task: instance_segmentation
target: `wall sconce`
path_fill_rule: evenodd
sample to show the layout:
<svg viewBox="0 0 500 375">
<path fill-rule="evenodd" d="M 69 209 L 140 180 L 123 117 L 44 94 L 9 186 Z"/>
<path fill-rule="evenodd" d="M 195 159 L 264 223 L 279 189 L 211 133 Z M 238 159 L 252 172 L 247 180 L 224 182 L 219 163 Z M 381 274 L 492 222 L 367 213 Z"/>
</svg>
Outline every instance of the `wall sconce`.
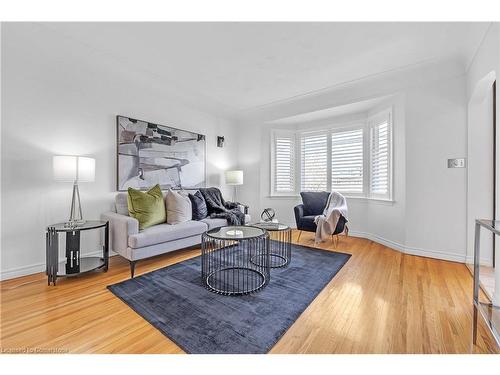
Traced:
<svg viewBox="0 0 500 375">
<path fill-rule="evenodd" d="M 218 147 L 222 148 L 224 144 L 224 137 L 222 136 L 217 136 L 217 147 Z"/>
</svg>

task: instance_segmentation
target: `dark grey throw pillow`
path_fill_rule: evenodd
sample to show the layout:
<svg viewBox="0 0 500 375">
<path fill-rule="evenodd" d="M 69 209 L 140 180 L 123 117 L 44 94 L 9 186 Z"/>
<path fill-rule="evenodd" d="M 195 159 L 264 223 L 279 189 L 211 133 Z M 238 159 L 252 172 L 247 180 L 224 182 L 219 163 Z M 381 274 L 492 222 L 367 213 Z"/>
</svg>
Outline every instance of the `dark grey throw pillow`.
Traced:
<svg viewBox="0 0 500 375">
<path fill-rule="evenodd" d="M 190 200 L 191 200 L 192 206 L 192 220 L 200 220 L 205 218 L 208 216 L 208 212 L 206 203 L 204 198 L 200 191 L 196 191 L 195 194 L 190 194 L 188 195 Z"/>
</svg>

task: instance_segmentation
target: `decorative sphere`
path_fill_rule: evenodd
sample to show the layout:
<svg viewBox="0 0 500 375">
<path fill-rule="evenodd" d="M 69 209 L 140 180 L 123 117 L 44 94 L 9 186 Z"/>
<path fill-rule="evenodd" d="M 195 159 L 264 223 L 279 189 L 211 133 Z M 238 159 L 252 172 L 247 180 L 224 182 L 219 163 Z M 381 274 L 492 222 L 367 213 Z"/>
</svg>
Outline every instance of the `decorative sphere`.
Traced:
<svg viewBox="0 0 500 375">
<path fill-rule="evenodd" d="M 261 214 L 261 218 L 263 221 L 268 222 L 272 221 L 275 217 L 275 213 L 274 209 L 270 208 L 265 208 Z"/>
</svg>

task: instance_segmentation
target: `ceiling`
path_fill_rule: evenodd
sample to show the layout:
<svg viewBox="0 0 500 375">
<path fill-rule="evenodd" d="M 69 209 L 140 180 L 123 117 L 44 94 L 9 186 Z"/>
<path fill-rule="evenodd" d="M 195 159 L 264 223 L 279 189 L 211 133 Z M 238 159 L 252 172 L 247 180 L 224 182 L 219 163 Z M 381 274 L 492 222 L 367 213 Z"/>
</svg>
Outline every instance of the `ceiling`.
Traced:
<svg viewBox="0 0 500 375">
<path fill-rule="evenodd" d="M 333 23 L 47 23 L 43 25 L 94 50 L 131 67 L 151 75 L 161 84 L 181 87 L 184 91 L 226 107 L 230 111 L 237 112 L 288 99 L 372 75 L 436 59 L 451 58 L 459 60 L 465 71 L 490 24 L 484 23 Z"/>
</svg>

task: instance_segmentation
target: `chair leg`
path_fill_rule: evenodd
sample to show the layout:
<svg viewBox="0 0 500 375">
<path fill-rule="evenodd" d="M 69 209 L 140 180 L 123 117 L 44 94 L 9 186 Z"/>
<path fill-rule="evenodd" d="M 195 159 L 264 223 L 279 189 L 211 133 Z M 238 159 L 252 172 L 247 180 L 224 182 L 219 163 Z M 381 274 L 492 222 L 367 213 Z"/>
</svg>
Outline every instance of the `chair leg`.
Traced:
<svg viewBox="0 0 500 375">
<path fill-rule="evenodd" d="M 346 237 L 348 237 L 349 233 L 349 229 L 347 225 L 345 225 L 345 229 L 344 229 Z"/>
<path fill-rule="evenodd" d="M 300 241 L 301 233 L 302 235 L 302 230 L 300 230 L 299 233 L 297 240 L 298 243 Z"/>
<path fill-rule="evenodd" d="M 136 261 L 129 261 L 130 265 L 131 278 L 134 278 L 134 274 L 135 270 Z"/>
<path fill-rule="evenodd" d="M 338 234 L 336 235 L 333 234 L 331 235 L 332 239 L 332 243 L 334 247 L 337 247 L 338 245 Z"/>
</svg>

